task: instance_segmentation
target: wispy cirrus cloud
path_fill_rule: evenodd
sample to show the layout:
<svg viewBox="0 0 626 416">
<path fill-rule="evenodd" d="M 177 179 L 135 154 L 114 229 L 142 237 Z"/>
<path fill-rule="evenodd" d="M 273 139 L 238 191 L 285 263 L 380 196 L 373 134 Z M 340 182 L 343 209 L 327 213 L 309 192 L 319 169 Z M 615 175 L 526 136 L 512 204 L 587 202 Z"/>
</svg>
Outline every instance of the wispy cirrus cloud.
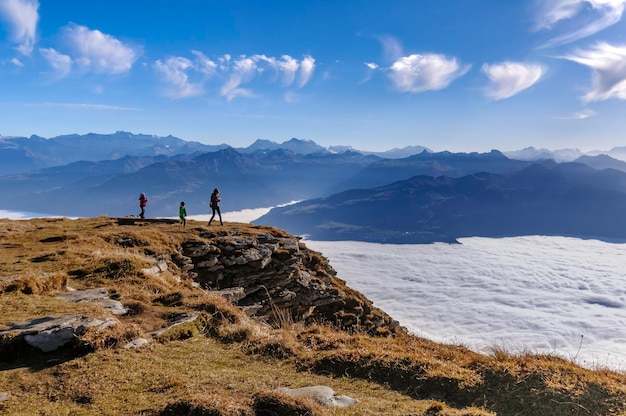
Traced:
<svg viewBox="0 0 626 416">
<path fill-rule="evenodd" d="M 313 76 L 315 68 L 315 60 L 313 57 L 306 55 L 300 63 L 299 74 L 298 88 L 301 88 L 307 84 Z"/>
<path fill-rule="evenodd" d="M 404 92 L 418 93 L 431 90 L 438 90 L 446 88 L 451 82 L 463 75 L 470 69 L 471 65 L 461 65 L 456 58 L 449 58 L 440 54 L 413 54 L 413 55 L 402 57 L 395 61 L 389 69 L 389 77 L 397 89 Z"/>
<path fill-rule="evenodd" d="M 375 38 L 381 43 L 383 50 L 384 57 L 388 61 L 395 61 L 399 59 L 403 56 L 403 49 L 401 44 L 399 40 L 393 36 L 387 35 L 380 35 Z"/>
<path fill-rule="evenodd" d="M 197 50 L 192 52 L 196 59 L 191 60 L 180 57 L 169 58 L 164 62 L 158 60 L 154 67 L 160 74 L 165 85 L 165 94 L 171 98 L 184 98 L 204 94 L 205 84 L 211 80 L 219 84 L 216 89 L 219 95 L 230 101 L 237 97 L 252 97 L 256 95 L 252 89 L 244 86 L 257 78 L 266 75 L 270 83 L 279 80 L 283 88 L 295 87 L 300 89 L 309 82 L 315 70 L 315 59 L 307 55 L 302 60 L 298 60 L 288 55 L 283 55 L 279 58 L 258 54 L 249 56 L 243 55 L 234 58 L 227 54 L 221 56 L 213 60 Z M 288 94 L 284 97 L 293 97 Z M 191 82 L 192 77 L 196 82 Z"/>
<path fill-rule="evenodd" d="M 237 97 L 253 97 L 254 95 L 251 90 L 241 87 L 241 85 L 249 82 L 254 78 L 258 71 L 263 71 L 257 66 L 258 59 L 256 59 L 244 56 L 241 56 L 232 62 L 232 64 L 227 67 L 228 75 L 228 79 L 225 84 L 221 87 L 220 92 L 222 96 L 226 97 L 229 101 Z"/>
<path fill-rule="evenodd" d="M 364 83 L 369 82 L 372 78 L 376 71 L 380 69 L 379 65 L 373 62 L 364 62 L 364 64 L 367 68 L 367 69 L 366 73 L 363 79 L 358 82 L 360 83 Z"/>
<path fill-rule="evenodd" d="M 131 107 L 117 106 L 101 104 L 77 103 L 67 103 L 49 102 L 40 103 L 26 104 L 27 107 L 35 107 L 58 108 L 62 108 L 76 110 L 91 110 L 114 111 L 139 111 L 139 108 Z"/>
<path fill-rule="evenodd" d="M 536 21 L 535 25 L 537 30 L 544 29 L 550 29 L 558 22 L 570 19 L 580 12 L 584 5 L 585 0 L 565 0 L 549 1 L 547 2 L 538 0 L 537 2 L 540 6 L 539 12 L 536 17 Z"/>
<path fill-rule="evenodd" d="M 38 0 L 0 0 L 0 19 L 5 20 L 9 27 L 9 34 L 11 41 L 19 45 L 15 48 L 23 55 L 30 55 L 33 51 L 36 38 L 37 25 L 39 20 L 39 16 L 38 12 L 39 4 Z"/>
<path fill-rule="evenodd" d="M 557 24 L 562 24 L 567 20 L 572 25 L 562 34 L 554 37 L 545 43 L 542 47 L 548 47 L 566 44 L 595 34 L 619 22 L 624 12 L 626 0 L 555 0 L 551 1 L 542 1 L 536 24 L 536 29 L 543 29 L 550 30 L 555 29 Z"/>
<path fill-rule="evenodd" d="M 612 98 L 626 100 L 626 45 L 614 46 L 604 42 L 600 42 L 588 49 L 580 49 L 570 54 L 562 57 L 563 58 L 586 66 L 592 69 L 592 86 L 590 91 L 584 95 L 583 100 L 587 102 L 594 101 L 603 101 Z"/>
<path fill-rule="evenodd" d="M 217 63 L 216 63 L 199 51 L 193 50 L 192 53 L 196 58 L 194 63 L 196 70 L 205 76 L 205 77 L 209 78 L 213 76 L 217 73 L 218 67 Z"/>
<path fill-rule="evenodd" d="M 570 120 L 582 120 L 596 116 L 597 114 L 596 112 L 590 109 L 584 109 L 580 111 L 560 118 Z"/>
<path fill-rule="evenodd" d="M 72 60 L 69 56 L 60 53 L 54 49 L 50 48 L 41 48 L 39 52 L 53 69 L 55 74 L 55 78 L 60 79 L 66 77 L 71 72 L 72 66 Z"/>
<path fill-rule="evenodd" d="M 486 89 L 486 95 L 495 100 L 500 100 L 509 98 L 530 87 L 539 81 L 547 70 L 545 66 L 537 64 L 531 64 L 508 61 L 494 64 L 484 64 L 481 71 L 488 77 L 491 82 L 490 86 Z"/>
<path fill-rule="evenodd" d="M 164 61 L 158 60 L 154 64 L 156 69 L 160 74 L 165 82 L 166 86 L 164 93 L 167 97 L 175 99 L 192 97 L 200 95 L 204 93 L 203 85 L 199 82 L 193 82 L 189 79 L 188 70 L 194 67 L 194 62 L 184 57 L 170 57 Z M 201 65 L 199 65 L 200 71 L 207 68 Z"/>
</svg>

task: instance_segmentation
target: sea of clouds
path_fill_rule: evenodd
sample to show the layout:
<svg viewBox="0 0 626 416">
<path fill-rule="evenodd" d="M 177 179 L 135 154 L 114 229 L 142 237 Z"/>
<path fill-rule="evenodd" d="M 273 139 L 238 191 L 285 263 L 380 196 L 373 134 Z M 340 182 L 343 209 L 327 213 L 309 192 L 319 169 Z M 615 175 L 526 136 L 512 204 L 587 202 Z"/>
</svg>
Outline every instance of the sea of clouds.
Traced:
<svg viewBox="0 0 626 416">
<path fill-rule="evenodd" d="M 342 279 L 351 287 L 363 293 L 378 306 L 416 334 L 436 341 L 464 345 L 476 351 L 488 352 L 496 348 L 515 353 L 546 353 L 558 355 L 590 368 L 609 368 L 626 372 L 626 244 L 562 237 L 530 236 L 507 238 L 460 238 L 461 244 L 389 245 L 359 242 L 304 241 L 307 246 L 324 254 Z"/>
<path fill-rule="evenodd" d="M 395 245 L 345 241 L 335 242 L 304 240 L 306 245 L 327 257 L 340 278 L 353 288 L 361 292 L 415 334 L 435 341 L 463 345 L 476 351 L 489 353 L 494 347 L 514 353 L 546 353 L 558 355 L 590 368 L 608 368 L 626 372 L 626 242 L 613 242 L 565 237 L 529 236 L 505 238 L 463 238 L 459 244 Z M 223 221 L 250 222 L 266 213 L 268 208 L 223 213 Z M 45 216 L 37 213 L 19 213 L 0 210 L 0 218 L 24 219 Z M 203 214 L 188 217 L 200 221 L 208 221 L 210 215 Z"/>
</svg>

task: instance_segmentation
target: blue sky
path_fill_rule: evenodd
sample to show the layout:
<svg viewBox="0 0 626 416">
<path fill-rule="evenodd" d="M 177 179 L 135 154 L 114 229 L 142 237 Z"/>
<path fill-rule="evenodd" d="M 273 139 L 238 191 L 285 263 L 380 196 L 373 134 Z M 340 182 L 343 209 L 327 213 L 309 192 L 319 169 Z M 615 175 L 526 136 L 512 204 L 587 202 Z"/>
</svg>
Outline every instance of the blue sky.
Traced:
<svg viewBox="0 0 626 416">
<path fill-rule="evenodd" d="M 468 151 L 515 150 L 530 146 L 552 149 L 577 148 L 585 151 L 626 145 L 626 29 L 623 16 L 626 0 L 391 0 L 248 1 L 44 0 L 0 0 L 0 135 L 53 137 L 61 134 L 110 133 L 120 130 L 161 136 L 170 135 L 205 143 L 247 146 L 258 138 L 281 142 L 291 138 L 310 139 L 323 146 L 347 145 L 366 150 L 382 150 L 419 144 L 435 150 Z"/>
</svg>

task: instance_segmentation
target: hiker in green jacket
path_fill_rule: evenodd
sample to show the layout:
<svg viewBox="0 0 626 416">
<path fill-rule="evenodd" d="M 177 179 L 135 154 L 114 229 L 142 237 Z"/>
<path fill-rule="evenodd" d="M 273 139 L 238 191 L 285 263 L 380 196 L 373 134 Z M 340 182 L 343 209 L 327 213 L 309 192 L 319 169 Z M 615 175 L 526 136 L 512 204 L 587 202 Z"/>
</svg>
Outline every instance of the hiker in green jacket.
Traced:
<svg viewBox="0 0 626 416">
<path fill-rule="evenodd" d="M 186 217 L 187 215 L 185 206 L 185 202 L 184 201 L 180 203 L 179 212 L 179 217 L 181 221 L 183 226 L 186 226 Z"/>
</svg>

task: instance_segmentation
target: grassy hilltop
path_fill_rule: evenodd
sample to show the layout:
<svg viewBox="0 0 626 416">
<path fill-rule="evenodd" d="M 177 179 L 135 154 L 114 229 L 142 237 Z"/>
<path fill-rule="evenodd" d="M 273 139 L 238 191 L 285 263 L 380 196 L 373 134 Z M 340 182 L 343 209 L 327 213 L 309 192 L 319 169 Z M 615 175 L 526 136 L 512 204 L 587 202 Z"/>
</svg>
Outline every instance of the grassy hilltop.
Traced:
<svg viewBox="0 0 626 416">
<path fill-rule="evenodd" d="M 299 242 L 288 250 L 283 242 L 298 240 L 275 228 L 236 223 L 208 227 L 205 223 L 189 221 L 186 229 L 177 224 L 155 223 L 119 224 L 112 218 L 0 220 L 0 329 L 4 335 L 0 337 L 0 414 L 15 415 L 285 415 L 475 415 L 626 415 L 626 375 L 601 369 L 590 371 L 558 357 L 529 354 L 511 354 L 495 348 L 490 355 L 478 354 L 461 346 L 440 344 L 408 334 L 386 314 L 336 276 L 325 258 Z M 43 352 L 25 342 L 25 335 L 5 330 L 30 319 L 68 315 L 115 321 L 115 326 L 88 329 L 55 351 Z M 325 408 L 307 398 L 293 398 L 276 391 L 280 387 L 292 388 L 315 385 L 331 386 L 337 394 L 355 397 L 359 402 L 344 408 Z M 97 302 L 71 303 L 57 297 L 70 291 L 105 287 L 111 299 L 121 302 L 127 312 L 118 316 Z M 224 289 L 232 282 L 245 285 L 245 298 L 237 299 L 207 289 Z M 262 240 L 277 248 L 259 261 L 251 261 L 250 247 L 260 247 Z M 139 338 L 151 340 L 140 348 L 123 348 L 128 343 Z M 192 314 L 196 318 L 171 327 L 176 317 Z M 295 280 L 312 289 L 300 292 Z M 311 297 L 324 291 L 326 298 Z M 250 283 L 252 276 L 263 284 Z"/>
</svg>

